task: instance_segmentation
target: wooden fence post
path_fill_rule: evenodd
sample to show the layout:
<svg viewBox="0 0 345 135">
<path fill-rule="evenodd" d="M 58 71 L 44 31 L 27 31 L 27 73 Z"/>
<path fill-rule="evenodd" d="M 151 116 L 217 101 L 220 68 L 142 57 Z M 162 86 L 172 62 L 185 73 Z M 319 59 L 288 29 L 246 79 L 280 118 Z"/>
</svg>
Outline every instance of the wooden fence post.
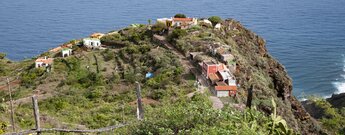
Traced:
<svg viewBox="0 0 345 135">
<path fill-rule="evenodd" d="M 40 129 L 41 131 L 40 126 L 40 122 L 39 109 L 37 100 L 36 96 L 32 96 L 33 108 L 34 113 L 35 121 L 36 130 L 38 135 L 40 134 Z"/>
<path fill-rule="evenodd" d="M 9 92 L 10 102 L 11 118 L 11 123 L 13 132 L 16 132 L 15 129 L 14 117 L 13 104 L 12 97 L 12 93 L 10 85 L 10 82 L 8 78 L 7 79 L 8 88 Z"/>
<path fill-rule="evenodd" d="M 124 123 L 125 122 L 124 117 L 125 113 L 124 108 L 124 101 L 122 99 L 122 122 Z"/>
<path fill-rule="evenodd" d="M 137 86 L 136 92 L 137 98 L 137 116 L 138 120 L 142 120 L 144 117 L 144 113 L 142 105 L 141 96 L 141 90 L 140 83 L 138 82 L 136 82 Z"/>
</svg>

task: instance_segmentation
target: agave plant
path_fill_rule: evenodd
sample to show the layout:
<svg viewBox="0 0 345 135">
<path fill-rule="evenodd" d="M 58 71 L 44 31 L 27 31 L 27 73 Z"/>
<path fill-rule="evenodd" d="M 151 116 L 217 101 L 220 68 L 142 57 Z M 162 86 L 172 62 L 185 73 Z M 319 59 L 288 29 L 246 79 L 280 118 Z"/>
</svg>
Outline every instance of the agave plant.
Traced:
<svg viewBox="0 0 345 135">
<path fill-rule="evenodd" d="M 273 112 L 270 116 L 271 120 L 271 123 L 268 125 L 271 125 L 271 128 L 270 133 L 273 134 L 279 134 L 288 135 L 292 135 L 297 134 L 293 132 L 293 130 L 288 127 L 286 122 L 282 117 L 277 115 L 277 106 L 273 98 L 272 99 L 272 103 L 274 111 Z"/>
</svg>

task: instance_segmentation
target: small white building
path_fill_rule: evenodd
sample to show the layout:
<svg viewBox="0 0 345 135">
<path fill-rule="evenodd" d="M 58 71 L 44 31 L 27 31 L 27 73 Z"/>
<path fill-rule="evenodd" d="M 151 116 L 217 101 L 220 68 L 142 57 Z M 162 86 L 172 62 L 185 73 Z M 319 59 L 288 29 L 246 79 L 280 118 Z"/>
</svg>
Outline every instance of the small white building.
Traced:
<svg viewBox="0 0 345 135">
<path fill-rule="evenodd" d="M 218 23 L 213 27 L 216 29 L 221 29 L 221 26 L 223 26 L 219 23 Z"/>
<path fill-rule="evenodd" d="M 204 20 L 200 20 L 199 23 L 201 25 L 205 25 L 212 26 L 212 22 L 207 19 L 202 19 Z"/>
<path fill-rule="evenodd" d="M 156 21 L 156 23 L 161 23 L 165 24 L 166 27 L 171 27 L 172 26 L 172 22 L 173 22 L 172 18 L 158 18 Z"/>
<path fill-rule="evenodd" d="M 96 38 L 84 38 L 83 41 L 83 45 L 89 48 L 97 48 L 101 46 L 101 44 L 100 39 Z"/>
<path fill-rule="evenodd" d="M 209 78 L 215 86 L 212 89 L 213 94 L 214 94 L 218 97 L 235 96 L 237 91 L 236 79 L 235 78 L 233 74 L 232 75 L 228 69 L 223 69 L 225 70 L 220 70 L 215 74 L 210 74 Z M 216 83 L 213 83 L 214 82 Z"/>
<path fill-rule="evenodd" d="M 62 57 L 69 57 L 72 53 L 72 49 L 70 48 L 63 48 L 61 52 L 62 53 Z"/>
<path fill-rule="evenodd" d="M 35 67 L 38 68 L 43 67 L 47 67 L 52 65 L 54 59 L 52 58 L 47 58 L 46 56 L 43 58 L 38 58 L 35 62 Z"/>
<path fill-rule="evenodd" d="M 197 18 L 176 18 L 173 17 L 169 18 L 160 18 L 155 21 L 158 23 L 162 23 L 166 25 L 168 27 L 178 27 L 182 29 L 186 29 L 191 27 L 197 25 L 198 21 L 197 23 Z"/>
<path fill-rule="evenodd" d="M 231 74 L 229 70 L 221 70 L 223 71 L 218 71 L 222 79 L 222 81 L 226 83 L 227 85 L 232 86 L 236 86 L 236 80 L 233 74 Z"/>
<path fill-rule="evenodd" d="M 197 25 L 197 18 L 172 18 L 173 22 L 172 21 L 172 26 L 177 27 L 181 27 L 179 28 L 184 29 L 191 28 L 193 26 Z"/>
</svg>

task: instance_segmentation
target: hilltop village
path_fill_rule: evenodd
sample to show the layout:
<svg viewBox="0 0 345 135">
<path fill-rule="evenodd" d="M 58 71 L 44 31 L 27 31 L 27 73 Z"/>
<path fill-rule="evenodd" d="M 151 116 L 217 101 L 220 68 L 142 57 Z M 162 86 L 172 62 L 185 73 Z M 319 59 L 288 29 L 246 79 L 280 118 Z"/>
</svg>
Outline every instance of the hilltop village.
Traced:
<svg viewBox="0 0 345 135">
<path fill-rule="evenodd" d="M 203 75 L 198 78 L 202 80 L 206 80 L 204 86 L 211 86 L 210 89 L 213 94 L 218 97 L 236 96 L 237 88 L 236 79 L 233 74 L 236 70 L 236 64 L 234 56 L 230 52 L 230 47 L 227 45 L 223 45 L 219 43 L 213 43 L 203 47 L 205 48 L 209 48 L 198 52 L 188 52 L 188 55 L 183 55 L 190 59 L 198 68 L 198 70 Z M 191 18 L 183 16 L 178 17 L 164 18 L 160 18 L 156 20 L 156 25 L 164 25 L 164 29 L 161 30 L 159 34 L 155 35 L 154 34 L 154 38 L 161 42 L 163 46 L 169 44 L 164 42 L 164 33 L 171 33 L 175 29 L 188 29 L 197 26 L 213 27 L 216 30 L 220 30 L 222 25 L 219 21 L 214 25 L 207 19 L 203 19 Z M 58 57 L 64 58 L 72 55 L 72 51 L 73 45 L 84 47 L 88 49 L 97 50 L 111 49 L 112 48 L 106 45 L 102 45 L 100 39 L 107 34 L 99 33 L 95 33 L 90 35 L 90 37 L 84 38 L 82 40 L 79 44 L 73 44 L 71 43 L 62 45 L 52 49 L 48 51 Z M 35 62 L 36 68 L 46 68 L 47 73 L 51 70 L 54 58 L 48 58 L 48 56 L 38 58 Z M 196 84 L 200 85 L 202 81 L 197 80 Z M 133 24 L 132 27 L 138 27 L 138 25 Z M 194 72 L 196 77 L 198 73 Z M 107 33 L 111 35 L 115 33 Z M 170 50 L 173 51 L 178 51 L 176 50 Z"/>
<path fill-rule="evenodd" d="M 63 132 L 86 132 L 110 134 L 300 134 L 318 134 L 329 133 L 306 112 L 299 101 L 292 94 L 292 82 L 283 66 L 267 52 L 264 39 L 244 27 L 240 22 L 233 19 L 222 19 L 217 16 L 202 18 L 188 17 L 183 14 L 177 14 L 172 17 L 150 19 L 147 24 L 132 24 L 120 30 L 114 30 L 104 33 L 94 33 L 87 37 L 69 41 L 47 51 L 34 58 L 16 62 L 5 59 L 5 55 L 0 55 L 0 94 L 4 97 L 0 103 L 0 133 L 8 133 L 25 130 L 57 134 Z M 35 111 L 35 105 L 39 110 L 40 118 L 34 117 Z M 343 119 L 339 118 L 337 125 L 341 125 Z M 333 127 L 326 124 L 321 123 L 327 127 Z M 37 128 L 37 121 L 41 123 Z"/>
</svg>

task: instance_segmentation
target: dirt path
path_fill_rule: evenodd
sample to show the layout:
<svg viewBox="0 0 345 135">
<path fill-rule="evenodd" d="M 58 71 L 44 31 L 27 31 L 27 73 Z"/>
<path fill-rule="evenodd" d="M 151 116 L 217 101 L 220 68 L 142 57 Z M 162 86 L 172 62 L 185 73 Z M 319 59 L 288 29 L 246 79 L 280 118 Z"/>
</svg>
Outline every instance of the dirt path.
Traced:
<svg viewBox="0 0 345 135">
<path fill-rule="evenodd" d="M 13 100 L 13 105 L 16 106 L 22 104 L 31 103 L 32 101 L 31 97 L 33 96 L 28 96 L 30 97 L 25 97 L 17 99 L 18 100 Z M 51 93 L 46 93 L 48 94 L 38 94 L 36 95 L 38 100 L 43 100 L 51 97 L 55 95 Z M 6 104 L 10 104 L 10 101 L 7 101 Z"/>
<path fill-rule="evenodd" d="M 186 72 L 190 71 L 195 75 L 197 79 L 200 84 L 198 87 L 197 91 L 187 94 L 188 97 L 192 97 L 195 93 L 204 93 L 206 88 L 207 90 L 210 86 L 207 80 L 203 77 L 201 73 L 196 70 L 192 62 L 185 57 L 184 54 L 179 51 L 172 45 L 167 42 L 165 37 L 164 36 L 154 35 L 153 37 L 157 40 L 158 40 L 166 47 L 171 50 L 172 50 L 171 52 L 178 56 L 182 65 L 185 69 Z M 224 107 L 224 105 L 219 98 L 214 96 L 210 96 L 209 98 L 212 102 L 213 104 L 213 108 L 218 109 L 220 109 Z"/>
<path fill-rule="evenodd" d="M 14 80 L 10 82 L 11 87 L 18 85 L 20 82 L 20 80 Z M 7 90 L 8 89 L 8 85 L 6 84 L 0 86 L 0 90 Z"/>
<path fill-rule="evenodd" d="M 213 103 L 213 108 L 217 109 L 221 109 L 225 106 L 224 105 L 220 99 L 218 97 L 214 96 L 210 96 L 209 98 Z"/>
</svg>

